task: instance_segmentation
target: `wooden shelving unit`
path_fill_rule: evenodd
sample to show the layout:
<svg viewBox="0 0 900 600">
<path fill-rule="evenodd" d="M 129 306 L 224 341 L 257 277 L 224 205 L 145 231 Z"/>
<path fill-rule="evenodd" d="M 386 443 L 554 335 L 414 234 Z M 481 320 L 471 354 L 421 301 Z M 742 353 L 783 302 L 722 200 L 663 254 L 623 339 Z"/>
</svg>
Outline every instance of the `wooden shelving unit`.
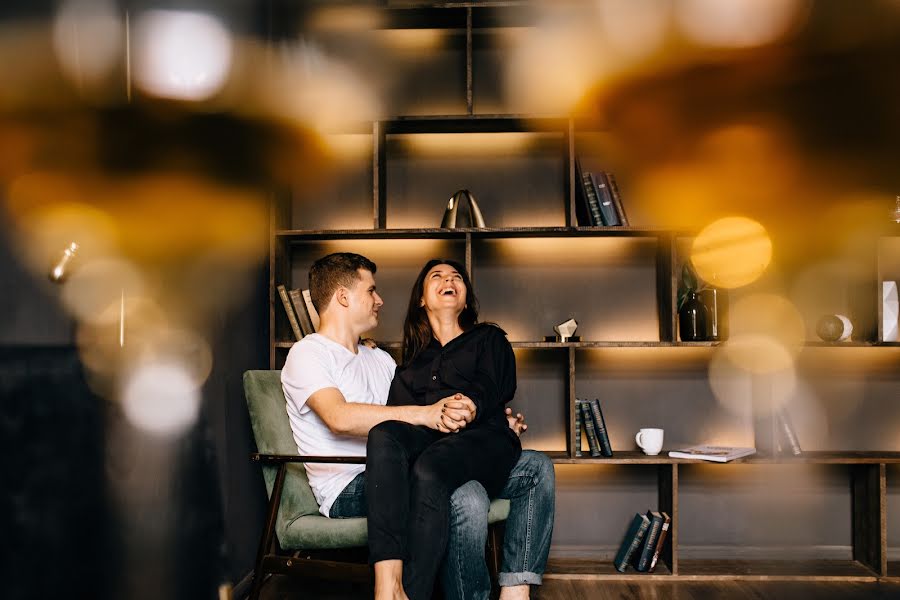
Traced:
<svg viewBox="0 0 900 600">
<path fill-rule="evenodd" d="M 751 560 L 680 560 L 679 555 L 679 472 L 707 462 L 656 456 L 651 458 L 638 452 L 616 451 L 613 458 L 574 457 L 574 410 L 578 378 L 576 357 L 581 353 L 635 348 L 713 351 L 725 342 L 684 342 L 678 341 L 676 303 L 679 243 L 692 233 L 645 227 L 587 227 L 577 226 L 575 166 L 577 132 L 602 130 L 602 124 L 591 118 L 517 114 L 477 114 L 474 78 L 477 66 L 473 53 L 473 38 L 483 29 L 533 24 L 533 7 L 527 2 L 457 2 L 449 3 L 418 3 L 410 6 L 385 8 L 387 28 L 439 28 L 465 35 L 464 97 L 459 99 L 460 114 L 399 116 L 372 123 L 362 123 L 348 132 L 371 135 L 371 198 L 367 200 L 366 228 L 297 228 L 298 201 L 290 194 L 280 195 L 271 214 L 269 304 L 271 369 L 281 367 L 293 342 L 275 285 L 304 286 L 303 276 L 313 258 L 339 248 L 353 249 L 353 244 L 389 244 L 430 241 L 465 263 L 480 289 L 483 261 L 496 260 L 494 244 L 550 239 L 565 243 L 649 244 L 653 248 L 642 255 L 653 272 L 655 314 L 647 316 L 658 323 L 653 339 L 587 339 L 577 342 L 544 342 L 536 332 L 523 339 L 510 338 L 516 351 L 555 353 L 563 364 L 565 393 L 556 400 L 565 407 L 565 450 L 548 452 L 556 465 L 613 465 L 622 468 L 656 469 L 657 509 L 668 512 L 672 518 L 670 537 L 654 574 L 618 573 L 607 559 L 553 559 L 548 567 L 547 578 L 691 580 L 830 580 L 866 582 L 900 577 L 900 563 L 887 563 L 886 465 L 900 463 L 900 452 L 805 452 L 799 457 L 760 454 L 731 462 L 724 469 L 741 469 L 745 465 L 836 465 L 847 470 L 852 503 L 852 560 L 755 561 Z M 390 137 L 423 134 L 464 134 L 468 133 L 521 133 L 558 134 L 561 141 L 559 193 L 556 206 L 562 225 L 444 229 L 435 227 L 390 227 L 388 186 Z M 900 343 L 881 341 L 879 295 L 870 301 L 879 321 L 877 338 L 846 343 L 805 342 L 808 348 L 898 348 Z M 410 256 L 404 264 L 413 275 L 426 257 Z M 401 345 L 395 339 L 381 342 L 381 346 L 396 354 Z M 893 272 L 878 269 L 878 283 Z M 887 278 L 900 278 L 899 271 Z"/>
</svg>

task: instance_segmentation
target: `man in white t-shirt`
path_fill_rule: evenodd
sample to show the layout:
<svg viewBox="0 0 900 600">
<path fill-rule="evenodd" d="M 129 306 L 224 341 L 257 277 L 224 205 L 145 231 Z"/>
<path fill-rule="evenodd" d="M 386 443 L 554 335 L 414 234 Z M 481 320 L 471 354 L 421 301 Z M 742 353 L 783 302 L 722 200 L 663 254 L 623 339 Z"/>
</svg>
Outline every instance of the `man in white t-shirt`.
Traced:
<svg viewBox="0 0 900 600">
<path fill-rule="evenodd" d="M 310 271 L 310 297 L 320 316 L 319 332 L 305 337 L 291 348 L 281 375 L 291 427 L 300 455 L 365 456 L 368 431 L 381 422 L 395 420 L 432 428 L 446 433 L 460 429 L 472 421 L 476 411 L 473 401 L 461 395 L 449 396 L 430 406 L 385 406 L 396 364 L 387 352 L 359 344 L 360 335 L 375 328 L 378 322 L 378 312 L 383 303 L 375 288 L 375 264 L 359 254 L 336 253 L 318 260 Z M 541 453 L 526 451 L 512 472 L 503 496 L 512 500 L 504 548 L 504 563 L 500 575 L 501 599 L 528 598 L 531 584 L 540 585 L 549 550 L 555 489 L 552 463 Z M 442 578 L 446 598 L 487 598 L 491 588 L 483 555 L 489 500 L 482 486 L 473 481 L 458 488 L 451 499 L 451 528 L 448 552 L 458 560 L 446 560 Z M 333 518 L 366 516 L 364 465 L 305 464 L 309 480 L 322 514 Z M 402 570 L 401 561 L 379 561 L 374 568 Z M 518 434 L 526 428 L 520 414 L 518 418 L 510 417 L 510 425 Z"/>
</svg>

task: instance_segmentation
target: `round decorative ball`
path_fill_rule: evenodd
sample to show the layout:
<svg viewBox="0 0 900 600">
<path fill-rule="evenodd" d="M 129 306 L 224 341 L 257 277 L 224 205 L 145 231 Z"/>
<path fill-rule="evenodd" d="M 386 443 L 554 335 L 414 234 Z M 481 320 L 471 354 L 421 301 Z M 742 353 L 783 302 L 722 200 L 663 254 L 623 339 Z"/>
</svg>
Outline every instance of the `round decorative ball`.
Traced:
<svg viewBox="0 0 900 600">
<path fill-rule="evenodd" d="M 816 329 L 817 334 L 823 341 L 830 342 L 835 342 L 840 340 L 844 334 L 844 322 L 838 315 L 827 315 L 820 318 L 817 324 Z"/>
</svg>

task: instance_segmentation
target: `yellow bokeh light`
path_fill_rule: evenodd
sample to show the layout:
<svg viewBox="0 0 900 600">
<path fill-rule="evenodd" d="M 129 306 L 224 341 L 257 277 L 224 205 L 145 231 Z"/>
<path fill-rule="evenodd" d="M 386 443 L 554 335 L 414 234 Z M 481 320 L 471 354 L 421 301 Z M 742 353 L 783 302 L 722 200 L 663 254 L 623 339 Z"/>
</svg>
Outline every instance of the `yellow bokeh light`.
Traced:
<svg viewBox="0 0 900 600">
<path fill-rule="evenodd" d="M 716 221 L 704 228 L 694 240 L 691 251 L 691 261 L 698 275 L 707 282 L 717 287 L 730 289 L 744 286 L 758 279 L 770 263 L 772 256 L 772 243 L 766 230 L 760 223 L 746 217 L 727 217 Z"/>
</svg>

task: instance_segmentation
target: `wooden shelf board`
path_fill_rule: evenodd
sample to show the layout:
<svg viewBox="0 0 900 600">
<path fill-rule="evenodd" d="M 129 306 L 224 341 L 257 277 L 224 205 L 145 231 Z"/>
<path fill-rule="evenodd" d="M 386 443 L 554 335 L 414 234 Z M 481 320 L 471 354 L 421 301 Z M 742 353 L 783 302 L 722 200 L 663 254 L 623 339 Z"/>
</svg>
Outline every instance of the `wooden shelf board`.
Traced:
<svg viewBox="0 0 900 600">
<path fill-rule="evenodd" d="M 652 573 L 640 573 L 629 567 L 625 573 L 617 572 L 611 560 L 583 559 L 572 559 L 550 558 L 548 562 L 544 577 L 546 579 L 613 579 L 622 581 L 633 580 L 672 579 L 672 574 L 668 567 L 660 561 Z"/>
<path fill-rule="evenodd" d="M 446 133 L 498 133 L 557 132 L 561 134 L 568 129 L 568 118 L 549 115 L 507 114 L 444 114 L 446 115 L 408 116 L 396 116 L 385 121 L 385 134 Z"/>
<path fill-rule="evenodd" d="M 311 240 L 352 239 L 464 239 L 466 234 L 471 234 L 473 238 L 497 239 L 527 237 L 567 238 L 590 237 L 658 237 L 671 234 L 670 230 L 651 228 L 623 227 L 510 227 L 506 228 L 458 228 L 454 229 L 438 228 L 323 230 L 276 230 L 275 236 L 297 242 Z"/>
<path fill-rule="evenodd" d="M 856 560 L 803 560 L 793 561 L 719 560 L 690 560 L 680 559 L 678 580 L 705 579 L 776 581 L 810 580 L 817 581 L 877 581 L 876 573 Z"/>
<path fill-rule="evenodd" d="M 614 457 L 590 457 L 588 451 L 584 450 L 581 458 L 569 457 L 564 453 L 547 453 L 555 464 L 643 464 L 647 465 L 670 464 L 705 464 L 709 465 L 758 464 L 867 464 L 900 463 L 900 452 L 817 451 L 804 453 L 797 457 L 754 456 L 736 459 L 727 463 L 719 463 L 694 459 L 673 458 L 666 455 L 666 449 L 658 456 L 647 456 L 639 451 L 614 451 Z"/>
<path fill-rule="evenodd" d="M 718 342 L 681 343 L 676 342 L 642 341 L 599 341 L 565 342 L 511 341 L 512 348 L 523 349 L 554 349 L 581 348 L 585 349 L 600 348 L 661 348 L 684 347 L 710 347 L 718 345 Z M 385 349 L 401 347 L 401 341 L 389 341 L 385 342 L 379 341 L 378 346 Z M 278 341 L 273 345 L 277 348 L 289 348 L 296 342 L 290 341 Z"/>
</svg>

